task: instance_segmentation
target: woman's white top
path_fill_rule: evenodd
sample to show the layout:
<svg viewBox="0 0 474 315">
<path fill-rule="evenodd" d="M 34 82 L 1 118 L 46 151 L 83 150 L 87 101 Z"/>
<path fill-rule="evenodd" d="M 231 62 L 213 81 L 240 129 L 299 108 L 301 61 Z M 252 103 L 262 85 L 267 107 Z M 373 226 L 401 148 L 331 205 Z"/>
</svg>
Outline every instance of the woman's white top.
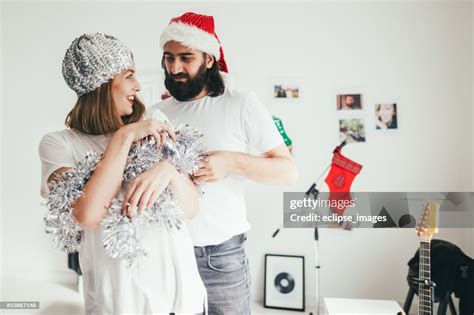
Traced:
<svg viewBox="0 0 474 315">
<path fill-rule="evenodd" d="M 85 307 L 86 314 L 165 314 L 173 313 L 200 314 L 205 311 L 207 298 L 206 291 L 199 274 L 191 238 L 185 222 L 179 230 L 153 227 L 141 227 L 140 232 L 148 255 L 132 268 L 127 267 L 125 261 L 110 258 L 106 253 L 103 244 L 103 227 L 92 230 L 85 230 L 82 244 L 79 251 L 80 266 L 83 272 Z M 44 198 L 49 192 L 47 180 L 52 173 L 62 167 L 75 167 L 85 156 L 86 152 L 90 150 L 100 153 L 104 152 L 110 139 L 108 135 L 91 135 L 68 129 L 46 134 L 42 139 L 39 148 L 39 152 L 42 164 L 42 176 L 41 193 Z"/>
</svg>

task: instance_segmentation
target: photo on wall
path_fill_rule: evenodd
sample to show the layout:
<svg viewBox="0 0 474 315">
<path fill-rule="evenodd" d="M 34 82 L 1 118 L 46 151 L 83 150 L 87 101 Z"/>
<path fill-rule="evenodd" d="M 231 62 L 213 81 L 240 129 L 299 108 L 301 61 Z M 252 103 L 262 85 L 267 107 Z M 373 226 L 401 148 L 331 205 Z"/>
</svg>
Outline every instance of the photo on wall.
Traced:
<svg viewBox="0 0 474 315">
<path fill-rule="evenodd" d="M 364 123 L 363 119 L 339 119 L 339 128 L 340 140 L 341 142 L 345 140 L 349 143 L 358 142 L 366 142 L 365 134 L 365 130 Z"/>
<path fill-rule="evenodd" d="M 375 104 L 375 125 L 377 130 L 384 129 L 398 129 L 397 108 L 397 103 L 385 103 L 383 104 Z"/>
<path fill-rule="evenodd" d="M 339 94 L 341 95 L 337 95 L 337 110 L 359 110 L 363 108 L 362 98 L 362 94 Z"/>
<path fill-rule="evenodd" d="M 298 99 L 300 95 L 300 89 L 299 85 L 294 84 L 280 83 L 277 83 L 273 84 L 273 97 L 279 99 Z"/>
</svg>

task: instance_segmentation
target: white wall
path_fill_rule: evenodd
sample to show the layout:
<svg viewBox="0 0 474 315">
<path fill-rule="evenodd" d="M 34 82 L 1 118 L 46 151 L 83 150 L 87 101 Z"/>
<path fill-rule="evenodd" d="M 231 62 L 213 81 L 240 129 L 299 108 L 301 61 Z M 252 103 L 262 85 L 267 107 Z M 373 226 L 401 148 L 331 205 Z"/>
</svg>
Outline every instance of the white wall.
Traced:
<svg viewBox="0 0 474 315">
<path fill-rule="evenodd" d="M 186 11 L 196 11 L 216 16 L 217 28 L 236 87 L 256 92 L 272 112 L 281 117 L 294 143 L 294 152 L 301 178 L 294 187 L 273 187 L 249 184 L 247 198 L 249 219 L 253 227 L 249 234 L 248 251 L 250 256 L 254 298 L 261 301 L 263 289 L 263 258 L 265 253 L 301 254 L 306 256 L 308 297 L 314 295 L 313 244 L 311 230 L 282 230 L 275 240 L 270 236 L 281 223 L 282 191 L 305 191 L 330 161 L 332 148 L 338 143 L 338 114 L 335 109 L 335 94 L 357 90 L 364 94 L 366 109 L 361 114 L 365 120 L 367 143 L 349 145 L 343 152 L 365 167 L 352 186 L 354 191 L 464 191 L 473 189 L 472 72 L 472 3 L 451 1 L 442 3 L 421 2 L 417 3 L 320 2 L 312 3 L 140 3 L 2 4 L 2 73 L 3 77 L 2 110 L 3 187 L 2 216 L 3 274 L 18 274 L 50 280 L 61 279 L 67 274 L 65 257 L 52 248 L 44 234 L 39 194 L 40 166 L 37 153 L 38 141 L 46 132 L 62 128 L 64 119 L 74 100 L 74 95 L 66 86 L 60 73 L 62 57 L 71 40 L 82 33 L 99 31 L 116 35 L 133 49 L 139 71 L 145 73 L 160 72 L 159 34 L 170 18 Z M 378 298 L 403 300 L 406 293 L 406 264 L 418 245 L 414 231 L 340 230 L 321 230 L 320 235 L 321 291 L 322 296 Z M 301 102 L 297 104 L 272 102 L 270 81 L 275 77 L 298 77 L 303 81 Z M 372 121 L 373 107 L 376 102 L 397 102 L 399 114 L 399 129 L 391 132 L 375 132 Z M 472 231 L 444 230 L 439 235 L 472 252 Z"/>
<path fill-rule="evenodd" d="M 0 128 L 0 178 L 3 178 L 3 132 L 3 128 Z M 0 222 L 3 222 L 3 187 L 2 189 L 3 179 L 0 183 Z M 2 60 L 2 65 L 3 63 L 3 23 L 0 23 L 0 60 Z M 3 267 L 3 242 L 0 242 L 0 276 L 1 278 Z M 0 121 L 3 125 L 3 97 L 0 100 Z M 3 95 L 3 72 L 0 72 L 0 95 Z M 3 224 L 0 224 L 0 236 L 4 237 L 3 230 Z M 4 286 L 0 285 L 0 296 L 3 296 L 2 291 L 3 293 L 3 287 Z M 0 4 L 0 16 L 2 16 L 3 7 Z"/>
<path fill-rule="evenodd" d="M 471 107 L 472 121 L 474 122 L 474 78 L 473 80 L 474 74 L 474 63 L 472 62 L 473 58 L 474 48 L 474 24 L 472 20 L 474 16 L 474 4 L 471 7 L 471 67 L 472 65 L 471 74 L 471 81 L 472 85 L 471 90 L 471 103 L 472 101 Z M 472 138 L 471 146 L 472 150 L 472 187 L 471 191 L 474 191 L 474 145 L 472 145 L 474 141 L 474 124 L 471 123 Z M 471 257 L 474 257 L 474 229 L 472 229 L 470 234 L 467 235 L 467 244 L 470 244 L 470 249 L 468 253 Z"/>
</svg>

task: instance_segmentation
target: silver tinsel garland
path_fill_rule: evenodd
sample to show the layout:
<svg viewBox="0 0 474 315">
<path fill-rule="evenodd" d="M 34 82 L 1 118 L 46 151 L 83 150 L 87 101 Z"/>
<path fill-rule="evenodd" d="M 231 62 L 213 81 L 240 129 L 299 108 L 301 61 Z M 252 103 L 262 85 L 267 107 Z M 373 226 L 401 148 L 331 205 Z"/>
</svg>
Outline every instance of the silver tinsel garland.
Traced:
<svg viewBox="0 0 474 315">
<path fill-rule="evenodd" d="M 158 151 L 155 145 L 155 139 L 151 137 L 139 141 L 131 150 L 128 156 L 128 160 L 124 172 L 124 180 L 128 182 L 148 169 L 157 163 L 166 160 L 176 167 L 181 173 L 191 175 L 198 169 L 198 163 L 202 158 L 205 152 L 201 139 L 202 135 L 198 130 L 187 125 L 180 125 L 175 129 L 176 139 L 176 144 L 167 138 Z"/>
<path fill-rule="evenodd" d="M 151 207 L 141 210 L 131 219 L 121 214 L 123 196 L 113 199 L 108 209 L 108 215 L 102 219 L 101 224 L 104 231 L 104 247 L 109 257 L 126 260 L 129 266 L 133 265 L 138 259 L 146 254 L 140 234 L 139 226 L 143 224 L 149 224 L 157 228 L 180 229 L 183 212 L 178 199 L 173 195 L 173 191 L 168 186 Z M 78 163 L 78 167 L 61 174 L 57 181 L 52 183 L 46 202 L 47 213 L 44 219 L 47 233 L 51 235 L 54 245 L 64 251 L 71 253 L 79 250 L 82 239 L 83 229 L 74 219 L 72 213 L 72 205 L 75 199 L 81 196 L 83 188 L 102 156 L 93 152 L 87 152 L 85 159 Z M 176 143 L 167 139 L 164 144 L 157 148 L 153 137 L 148 137 L 136 142 L 129 152 L 123 176 L 124 182 L 129 182 L 158 163 L 166 160 L 172 164 L 185 176 L 192 175 L 199 167 L 199 162 L 203 159 L 205 152 L 202 141 L 202 135 L 197 129 L 182 125 L 175 128 L 176 138 Z"/>
<path fill-rule="evenodd" d="M 52 235 L 52 239 L 55 246 L 66 252 L 74 252 L 78 250 L 82 239 L 82 227 L 73 220 L 71 203 L 76 199 L 82 195 L 82 189 L 101 158 L 101 155 L 93 152 L 87 152 L 84 160 L 78 163 L 78 167 L 70 170 L 61 174 L 58 179 L 54 182 L 46 201 L 46 207 L 48 211 L 44 219 L 46 229 L 46 233 Z"/>
</svg>

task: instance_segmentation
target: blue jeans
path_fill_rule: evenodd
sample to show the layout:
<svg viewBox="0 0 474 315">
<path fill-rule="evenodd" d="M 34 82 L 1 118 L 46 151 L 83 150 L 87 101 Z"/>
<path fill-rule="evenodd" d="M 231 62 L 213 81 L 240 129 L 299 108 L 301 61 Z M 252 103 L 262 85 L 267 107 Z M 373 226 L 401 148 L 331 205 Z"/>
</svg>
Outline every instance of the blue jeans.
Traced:
<svg viewBox="0 0 474 315">
<path fill-rule="evenodd" d="M 207 290 L 208 298 L 208 311 L 210 315 L 233 315 L 231 314 L 242 315 L 251 314 L 250 307 L 250 280 L 249 267 L 244 245 L 246 238 L 246 234 L 239 234 L 220 244 L 201 247 L 194 247 L 196 259 L 201 277 Z"/>
</svg>

